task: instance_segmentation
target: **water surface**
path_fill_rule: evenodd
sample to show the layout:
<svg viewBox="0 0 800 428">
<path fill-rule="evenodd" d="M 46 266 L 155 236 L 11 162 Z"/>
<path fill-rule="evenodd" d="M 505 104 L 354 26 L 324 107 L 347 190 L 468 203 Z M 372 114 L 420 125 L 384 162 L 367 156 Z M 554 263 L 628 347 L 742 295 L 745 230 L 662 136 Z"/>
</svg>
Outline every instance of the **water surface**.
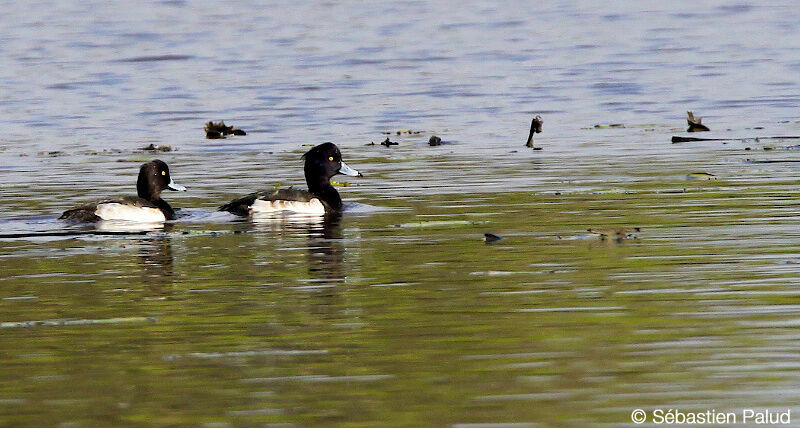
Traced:
<svg viewBox="0 0 800 428">
<path fill-rule="evenodd" d="M 454 7 L 447 2 L 275 2 L 271 3 L 154 1 L 137 4 L 59 1 L 8 5 L 0 25 L 0 110 L 6 122 L 0 141 L 0 381 L 0 424 L 15 426 L 262 426 L 266 424 L 370 426 L 617 426 L 629 424 L 632 409 L 730 410 L 764 407 L 797 410 L 799 205 L 796 201 L 796 140 L 771 140 L 670 144 L 671 135 L 684 135 L 686 110 L 703 117 L 714 138 L 797 135 L 798 12 L 792 3 L 664 2 L 509 2 L 501 6 L 477 1 Z M 304 185 L 300 156 L 313 145 L 333 140 L 365 178 L 339 177 L 348 210 L 340 222 L 245 221 L 214 210 L 235 196 L 275 185 Z M 55 221 L 62 211 L 87 200 L 133 191 L 139 164 L 156 157 L 169 163 L 173 177 L 190 191 L 164 195 L 179 211 L 178 221 L 132 234 Z M 245 137 L 205 140 L 203 122 L 222 119 L 249 132 Z M 544 132 L 535 136 L 541 152 L 523 147 L 532 115 L 544 116 Z M 175 151 L 153 154 L 137 150 L 149 144 L 171 145 Z M 425 141 L 435 133 L 450 144 L 430 148 Z M 387 138 L 401 143 L 390 148 L 366 144 Z M 487 231 L 505 238 L 488 246 L 482 239 Z M 611 240 L 586 231 L 611 228 Z M 614 228 L 626 228 L 626 238 L 617 242 Z M 712 173 L 714 180 L 697 180 L 696 172 Z"/>
</svg>

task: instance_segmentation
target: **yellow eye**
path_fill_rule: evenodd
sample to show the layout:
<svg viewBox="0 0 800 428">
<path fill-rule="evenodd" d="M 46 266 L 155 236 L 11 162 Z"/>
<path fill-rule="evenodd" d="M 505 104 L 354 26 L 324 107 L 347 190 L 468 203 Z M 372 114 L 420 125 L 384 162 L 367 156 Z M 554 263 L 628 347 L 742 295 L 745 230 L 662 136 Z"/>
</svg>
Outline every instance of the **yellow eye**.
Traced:
<svg viewBox="0 0 800 428">
<path fill-rule="evenodd" d="M 331 156 L 327 159 L 330 161 L 333 161 L 334 159 L 335 158 Z"/>
<path fill-rule="evenodd" d="M 161 173 L 162 176 L 166 175 L 166 173 L 167 172 L 163 171 Z"/>
</svg>

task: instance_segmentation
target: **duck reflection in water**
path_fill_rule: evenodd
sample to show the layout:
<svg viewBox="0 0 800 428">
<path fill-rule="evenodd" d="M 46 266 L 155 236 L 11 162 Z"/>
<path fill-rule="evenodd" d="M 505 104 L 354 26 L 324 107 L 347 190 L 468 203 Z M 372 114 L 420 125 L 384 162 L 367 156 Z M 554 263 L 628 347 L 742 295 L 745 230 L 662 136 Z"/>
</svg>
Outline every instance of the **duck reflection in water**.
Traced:
<svg viewBox="0 0 800 428">
<path fill-rule="evenodd" d="M 138 255 L 139 263 L 142 267 L 142 282 L 151 295 L 156 295 L 160 296 L 172 294 L 173 290 L 174 276 L 172 246 L 171 237 L 167 234 L 162 235 L 151 236 L 141 240 Z"/>
<path fill-rule="evenodd" d="M 246 233 L 251 232 L 266 232 L 289 238 L 301 238 L 305 235 L 307 242 L 307 254 L 309 278 L 301 280 L 311 286 L 334 285 L 343 283 L 346 276 L 344 264 L 345 248 L 342 241 L 341 215 L 331 214 L 324 216 L 308 216 L 292 214 L 294 215 L 275 215 L 253 216 L 249 221 L 241 223 L 237 231 Z"/>
<path fill-rule="evenodd" d="M 342 241 L 342 230 L 339 218 L 329 219 L 316 227 L 308 227 L 308 266 L 310 277 L 319 283 L 333 285 L 344 282 L 346 275 L 344 264 L 345 248 Z"/>
</svg>

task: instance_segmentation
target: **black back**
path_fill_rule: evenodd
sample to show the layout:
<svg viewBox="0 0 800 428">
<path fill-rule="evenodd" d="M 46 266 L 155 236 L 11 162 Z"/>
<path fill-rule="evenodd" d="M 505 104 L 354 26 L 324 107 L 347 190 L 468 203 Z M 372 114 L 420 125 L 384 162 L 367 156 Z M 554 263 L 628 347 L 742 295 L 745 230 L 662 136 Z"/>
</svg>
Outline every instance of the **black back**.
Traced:
<svg viewBox="0 0 800 428">
<path fill-rule="evenodd" d="M 289 201 L 309 202 L 317 196 L 307 191 L 293 188 L 282 189 L 268 190 L 256 192 L 246 195 L 220 207 L 219 211 L 227 211 L 240 216 L 248 216 L 250 208 L 257 199 L 268 201 L 284 200 Z M 329 208 L 326 205 L 326 212 Z"/>
</svg>

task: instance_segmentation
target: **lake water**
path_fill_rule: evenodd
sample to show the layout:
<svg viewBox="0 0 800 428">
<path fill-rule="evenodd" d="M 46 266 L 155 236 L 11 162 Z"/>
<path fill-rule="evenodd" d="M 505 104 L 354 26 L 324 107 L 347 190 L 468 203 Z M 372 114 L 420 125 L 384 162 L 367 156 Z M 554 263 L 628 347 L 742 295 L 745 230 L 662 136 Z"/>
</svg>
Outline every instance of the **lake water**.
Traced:
<svg viewBox="0 0 800 428">
<path fill-rule="evenodd" d="M 178 0 L 131 3 L 59 1 L 6 3 L 0 25 L 0 111 L 3 117 L 0 150 L 0 426 L 455 426 L 459 427 L 632 426 L 631 411 L 644 408 L 650 424 L 656 409 L 736 411 L 752 408 L 800 413 L 800 279 L 800 207 L 796 189 L 799 140 L 751 138 L 799 135 L 800 13 L 793 2 L 461 2 L 186 2 Z M 348 210 L 339 223 L 241 220 L 214 210 L 235 196 L 280 184 L 304 186 L 300 155 L 323 141 L 337 142 L 347 162 L 366 177 L 336 177 Z M 132 234 L 57 221 L 59 213 L 85 201 L 133 191 L 139 164 L 157 157 L 169 163 L 173 178 L 190 191 L 163 195 L 179 212 L 178 221 Z M 671 144 L 672 135 L 685 136 L 688 109 L 713 130 L 695 137 L 751 139 Z M 248 136 L 205 140 L 203 123 L 220 119 L 247 131 Z M 531 118 L 538 113 L 545 121 L 536 152 L 524 147 Z M 147 144 L 170 145 L 174 151 L 155 154 L 138 150 Z M 426 140 L 435 133 L 449 144 L 429 148 Z M 504 240 L 484 244 L 483 233 L 499 234 Z M 606 240 L 586 229 L 611 229 Z M 399 146 L 376 145 L 389 136 Z"/>
</svg>

